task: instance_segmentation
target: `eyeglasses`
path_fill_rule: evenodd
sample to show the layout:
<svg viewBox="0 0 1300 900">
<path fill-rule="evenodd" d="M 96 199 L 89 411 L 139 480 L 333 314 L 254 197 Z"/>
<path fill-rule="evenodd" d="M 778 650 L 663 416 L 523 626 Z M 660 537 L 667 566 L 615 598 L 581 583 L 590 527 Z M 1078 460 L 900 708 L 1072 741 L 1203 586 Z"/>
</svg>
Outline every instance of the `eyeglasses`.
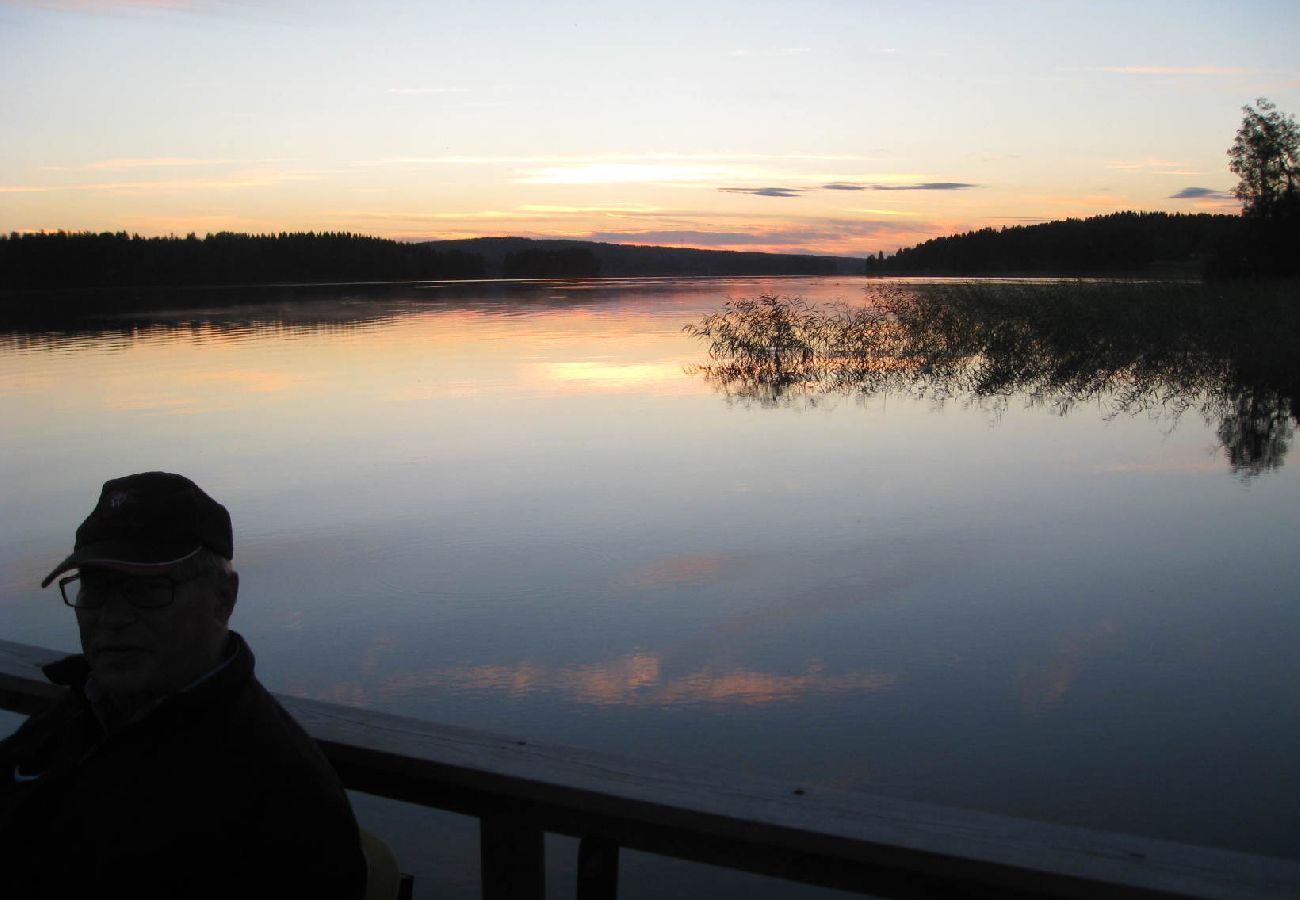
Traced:
<svg viewBox="0 0 1300 900">
<path fill-rule="evenodd" d="M 102 608 L 110 595 L 119 592 L 133 608 L 144 610 L 154 610 L 170 606 L 175 600 L 175 586 L 202 577 L 202 572 L 180 579 L 130 576 L 96 570 L 86 570 L 60 579 L 58 584 L 63 601 L 67 606 L 82 610 L 96 610 Z"/>
</svg>

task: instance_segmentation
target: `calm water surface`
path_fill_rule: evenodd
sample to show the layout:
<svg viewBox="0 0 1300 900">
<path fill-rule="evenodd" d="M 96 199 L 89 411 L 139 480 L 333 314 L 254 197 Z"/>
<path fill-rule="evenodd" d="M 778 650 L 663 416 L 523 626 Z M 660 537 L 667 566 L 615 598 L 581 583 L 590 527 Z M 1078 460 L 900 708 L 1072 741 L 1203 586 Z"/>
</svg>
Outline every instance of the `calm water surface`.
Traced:
<svg viewBox="0 0 1300 900">
<path fill-rule="evenodd" d="M 842 279 L 710 280 L 350 289 L 290 304 L 250 293 L 248 305 L 0 334 L 0 592 L 4 638 L 76 650 L 73 617 L 38 581 L 65 552 L 105 478 L 155 468 L 186 472 L 232 510 L 243 589 L 234 622 L 256 650 L 261 678 L 276 690 L 560 743 L 1277 855 L 1300 856 L 1299 483 L 1294 460 L 1249 474 L 1230 466 L 1216 420 L 1151 410 L 1116 415 L 1104 396 L 1059 411 L 1024 400 L 836 394 L 771 404 L 724 392 L 691 367 L 709 361 L 705 343 L 682 330 L 731 298 L 776 293 L 861 303 L 865 282 Z M 391 841 L 422 887 L 446 897 L 474 897 L 476 832 L 472 821 L 359 797 L 362 818 Z M 779 883 L 628 854 L 622 895 L 815 896 Z M 553 840 L 552 895 L 568 891 L 575 844 Z"/>
</svg>

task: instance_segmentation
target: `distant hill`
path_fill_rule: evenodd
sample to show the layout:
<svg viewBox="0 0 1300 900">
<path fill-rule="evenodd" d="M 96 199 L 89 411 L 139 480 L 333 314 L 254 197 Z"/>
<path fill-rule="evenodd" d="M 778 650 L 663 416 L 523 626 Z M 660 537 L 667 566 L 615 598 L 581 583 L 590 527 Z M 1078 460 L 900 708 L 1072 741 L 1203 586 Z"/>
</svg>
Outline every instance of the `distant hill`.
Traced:
<svg viewBox="0 0 1300 900">
<path fill-rule="evenodd" d="M 487 237 L 458 240 L 433 241 L 424 245 L 440 252 L 458 251 L 483 257 L 488 277 L 585 277 L 597 275 L 604 277 L 789 275 L 863 274 L 864 262 L 862 258 L 690 249 L 571 240 L 534 239 L 515 237 Z"/>
<path fill-rule="evenodd" d="M 930 240 L 911 248 L 901 249 L 893 256 L 867 259 L 867 274 L 904 275 L 979 275 L 1020 274 L 1085 275 L 1200 274 L 1203 266 L 1240 242 L 1244 230 L 1241 216 L 1152 212 L 1123 212 L 1083 219 L 1068 219 L 1038 224 L 991 228 Z"/>
<path fill-rule="evenodd" d="M 806 275 L 863 274 L 862 258 L 718 251 L 507 237 L 411 243 L 347 233 L 210 234 L 204 237 L 144 237 L 124 233 L 59 232 L 0 235 L 0 291 L 126 288 L 374 281 L 458 280 L 463 279 L 729 275 Z"/>
</svg>

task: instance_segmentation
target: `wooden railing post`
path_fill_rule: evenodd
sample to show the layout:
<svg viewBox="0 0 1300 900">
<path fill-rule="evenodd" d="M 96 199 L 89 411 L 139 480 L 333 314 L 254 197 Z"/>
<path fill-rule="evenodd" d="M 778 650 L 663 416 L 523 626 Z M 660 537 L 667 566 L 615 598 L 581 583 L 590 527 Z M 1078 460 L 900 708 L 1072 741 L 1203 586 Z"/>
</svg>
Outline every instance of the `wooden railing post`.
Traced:
<svg viewBox="0 0 1300 900">
<path fill-rule="evenodd" d="M 480 821 L 480 852 L 482 900 L 544 900 L 545 892 L 543 831 L 517 818 L 506 815 L 484 815 Z"/>
<path fill-rule="evenodd" d="M 582 838 L 579 844 L 576 900 L 616 900 L 617 894 L 619 848 L 617 844 L 602 838 L 589 836 Z"/>
</svg>

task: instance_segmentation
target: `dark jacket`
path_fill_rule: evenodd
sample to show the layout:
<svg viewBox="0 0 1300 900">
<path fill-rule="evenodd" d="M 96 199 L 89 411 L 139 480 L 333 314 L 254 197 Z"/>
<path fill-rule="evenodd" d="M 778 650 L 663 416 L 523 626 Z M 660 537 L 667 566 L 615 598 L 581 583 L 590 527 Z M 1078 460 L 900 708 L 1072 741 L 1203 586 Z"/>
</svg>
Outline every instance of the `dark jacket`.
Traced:
<svg viewBox="0 0 1300 900">
<path fill-rule="evenodd" d="M 46 666 L 46 676 L 70 689 L 49 711 L 33 717 L 0 745 L 0 897 L 123 896 L 137 898 L 296 897 L 356 899 L 364 892 L 365 864 L 352 811 L 339 780 L 316 745 L 255 678 L 253 653 L 232 631 L 229 663 L 194 687 L 167 698 L 145 716 L 107 735 L 84 693 L 89 667 L 80 655 Z"/>
</svg>

